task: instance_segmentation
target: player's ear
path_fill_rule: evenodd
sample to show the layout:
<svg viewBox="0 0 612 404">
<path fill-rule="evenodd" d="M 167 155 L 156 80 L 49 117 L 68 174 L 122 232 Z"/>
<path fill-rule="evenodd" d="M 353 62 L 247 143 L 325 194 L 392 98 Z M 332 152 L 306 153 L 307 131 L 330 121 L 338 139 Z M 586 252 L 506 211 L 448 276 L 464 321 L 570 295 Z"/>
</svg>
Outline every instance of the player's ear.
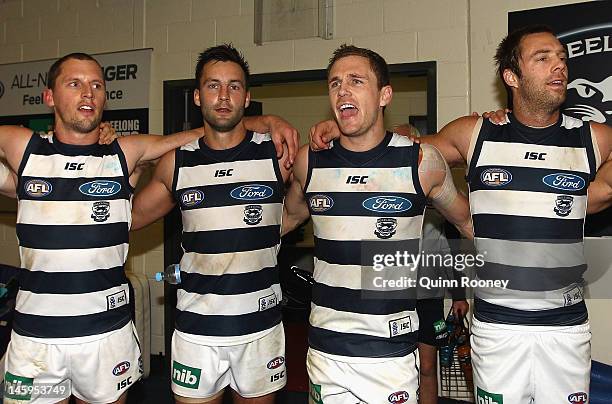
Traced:
<svg viewBox="0 0 612 404">
<path fill-rule="evenodd" d="M 54 107 L 53 93 L 52 89 L 47 88 L 43 90 L 43 99 L 45 104 L 49 107 Z"/>
<path fill-rule="evenodd" d="M 383 86 L 380 93 L 380 97 L 379 106 L 382 107 L 389 105 L 392 99 L 392 92 L 393 94 L 392 87 L 389 85 L 385 85 L 387 86 Z"/>
<path fill-rule="evenodd" d="M 518 88 L 518 79 L 517 75 L 513 71 L 509 69 L 505 69 L 502 75 L 505 83 L 510 87 L 513 88 Z"/>
</svg>

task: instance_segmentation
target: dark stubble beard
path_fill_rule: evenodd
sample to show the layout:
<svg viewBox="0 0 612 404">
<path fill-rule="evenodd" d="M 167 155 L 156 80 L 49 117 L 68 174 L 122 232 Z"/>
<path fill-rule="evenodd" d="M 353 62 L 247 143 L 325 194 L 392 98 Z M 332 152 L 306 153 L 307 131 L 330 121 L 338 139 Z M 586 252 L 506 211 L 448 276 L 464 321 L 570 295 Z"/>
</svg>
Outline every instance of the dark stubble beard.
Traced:
<svg viewBox="0 0 612 404">
<path fill-rule="evenodd" d="M 241 107 L 237 110 L 235 115 L 234 115 L 228 120 L 219 122 L 214 115 L 214 107 L 209 109 L 207 108 L 202 108 L 203 118 L 215 131 L 223 133 L 229 132 L 235 128 L 242 119 L 244 115 L 245 108 Z"/>
<path fill-rule="evenodd" d="M 69 127 L 79 133 L 89 133 L 98 128 L 102 120 L 102 114 L 99 115 L 92 120 L 82 119 L 81 120 L 74 118 L 69 121 Z"/>
<path fill-rule="evenodd" d="M 522 96 L 524 100 L 528 103 L 530 110 L 537 110 L 549 113 L 557 112 L 566 99 L 567 89 L 561 94 L 552 94 L 546 89 L 546 84 L 542 84 L 543 88 L 539 88 L 534 82 L 527 78 L 521 78 Z"/>
</svg>

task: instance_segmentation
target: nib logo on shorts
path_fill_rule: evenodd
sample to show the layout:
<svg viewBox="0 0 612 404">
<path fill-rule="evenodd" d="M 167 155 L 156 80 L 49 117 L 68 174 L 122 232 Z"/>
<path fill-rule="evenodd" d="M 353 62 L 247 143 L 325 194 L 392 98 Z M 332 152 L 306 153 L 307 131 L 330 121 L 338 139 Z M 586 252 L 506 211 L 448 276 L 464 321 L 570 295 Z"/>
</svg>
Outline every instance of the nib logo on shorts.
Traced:
<svg viewBox="0 0 612 404">
<path fill-rule="evenodd" d="M 183 387 L 187 388 L 196 389 L 199 387 L 199 383 L 201 375 L 201 369 L 195 368 L 190 367 L 182 364 L 176 361 L 173 361 L 172 376 L 172 381 L 176 384 Z"/>
<path fill-rule="evenodd" d="M 309 401 L 310 403 L 317 404 L 323 404 L 321 393 L 321 386 L 313 383 L 309 381 L 309 393 L 311 401 Z"/>
<path fill-rule="evenodd" d="M 478 387 L 477 390 L 477 399 L 476 404 L 503 404 L 503 396 L 502 394 L 498 394 L 490 393 Z"/>
<path fill-rule="evenodd" d="M 32 388 L 34 379 L 21 376 L 14 375 L 10 372 L 6 372 L 4 379 L 4 398 L 9 398 L 15 400 L 24 401 L 28 402 L 31 398 Z"/>
</svg>

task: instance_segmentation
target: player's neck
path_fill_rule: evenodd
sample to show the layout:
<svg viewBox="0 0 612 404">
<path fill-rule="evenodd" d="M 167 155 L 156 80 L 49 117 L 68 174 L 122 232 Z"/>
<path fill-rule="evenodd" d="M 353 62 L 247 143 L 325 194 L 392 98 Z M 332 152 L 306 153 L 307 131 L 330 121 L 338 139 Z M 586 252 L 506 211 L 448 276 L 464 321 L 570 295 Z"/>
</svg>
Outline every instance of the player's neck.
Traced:
<svg viewBox="0 0 612 404">
<path fill-rule="evenodd" d="M 83 133 L 67 128 L 63 125 L 56 122 L 54 129 L 54 137 L 64 144 L 77 145 L 89 145 L 97 143 L 99 138 L 99 127 L 97 127 L 93 130 L 87 133 Z"/>
<path fill-rule="evenodd" d="M 356 152 L 364 152 L 372 149 L 381 143 L 384 138 L 386 133 L 382 119 L 379 119 L 375 124 L 364 133 L 357 135 L 347 135 L 341 134 L 339 139 L 340 143 L 345 149 Z"/>
<path fill-rule="evenodd" d="M 513 114 L 517 120 L 523 124 L 523 125 L 535 128 L 544 128 L 553 125 L 558 122 L 560 114 L 560 110 L 548 111 L 535 107 L 531 107 L 524 103 L 514 103 L 513 108 Z"/>
<path fill-rule="evenodd" d="M 233 129 L 227 132 L 219 132 L 212 128 L 209 124 L 205 122 L 204 136 L 203 139 L 205 144 L 210 148 L 216 150 L 222 150 L 229 149 L 238 145 L 243 141 L 246 136 L 246 129 L 241 120 Z"/>
</svg>

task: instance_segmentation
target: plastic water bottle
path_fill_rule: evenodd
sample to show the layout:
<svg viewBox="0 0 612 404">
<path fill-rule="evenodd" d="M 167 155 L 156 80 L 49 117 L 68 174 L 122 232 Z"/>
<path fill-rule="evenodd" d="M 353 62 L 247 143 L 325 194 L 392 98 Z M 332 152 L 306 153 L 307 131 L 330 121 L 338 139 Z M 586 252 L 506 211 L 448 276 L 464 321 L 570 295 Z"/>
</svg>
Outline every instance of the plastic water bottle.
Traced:
<svg viewBox="0 0 612 404">
<path fill-rule="evenodd" d="M 172 264 L 165 268 L 165 272 L 159 272 L 155 274 L 155 280 L 159 282 L 164 281 L 168 282 L 170 284 L 177 284 L 181 283 L 180 268 L 180 264 Z"/>
</svg>

